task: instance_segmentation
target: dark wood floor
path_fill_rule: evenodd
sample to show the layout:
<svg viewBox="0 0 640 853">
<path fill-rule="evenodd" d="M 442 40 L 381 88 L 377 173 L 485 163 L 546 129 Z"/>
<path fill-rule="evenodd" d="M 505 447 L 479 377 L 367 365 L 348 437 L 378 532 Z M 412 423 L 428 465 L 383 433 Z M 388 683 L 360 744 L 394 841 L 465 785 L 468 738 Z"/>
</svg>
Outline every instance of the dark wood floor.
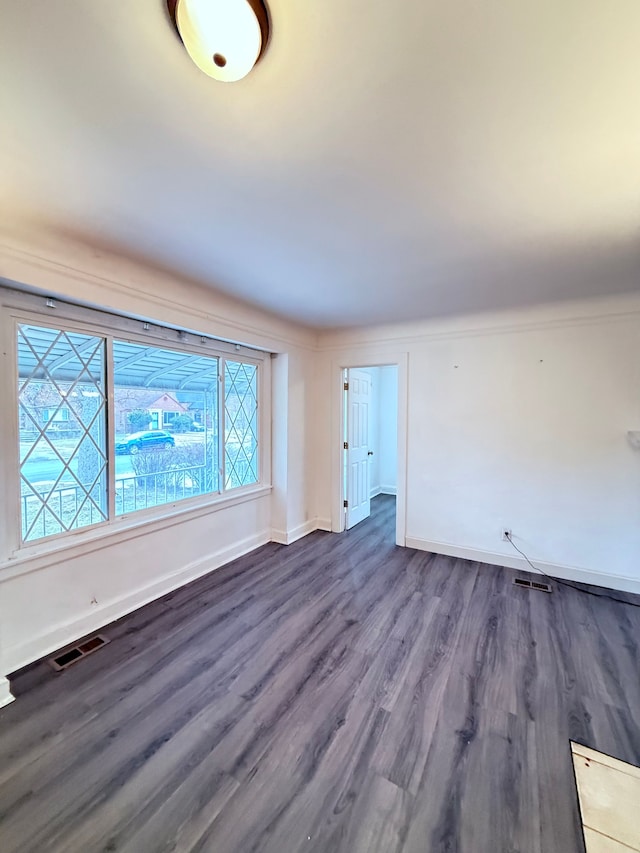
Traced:
<svg viewBox="0 0 640 853">
<path fill-rule="evenodd" d="M 13 678 L 17 701 L 0 712 L 0 847 L 2 853 L 208 851 L 218 853 L 421 852 L 516 853 L 582 853 L 583 848 L 569 746 L 570 738 L 635 764 L 640 764 L 640 610 L 559 586 L 551 595 L 513 587 L 511 571 L 395 547 L 393 498 L 376 498 L 372 518 L 341 537 L 318 532 L 291 546 L 267 546 L 110 626 L 111 644 L 58 676 L 41 663 Z"/>
</svg>

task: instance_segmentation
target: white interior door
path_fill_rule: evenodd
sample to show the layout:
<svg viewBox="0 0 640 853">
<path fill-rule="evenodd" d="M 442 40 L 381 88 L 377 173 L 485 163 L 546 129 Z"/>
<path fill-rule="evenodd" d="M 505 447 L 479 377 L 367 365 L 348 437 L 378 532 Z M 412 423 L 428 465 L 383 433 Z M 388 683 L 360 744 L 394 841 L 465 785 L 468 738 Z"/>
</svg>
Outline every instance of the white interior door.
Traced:
<svg viewBox="0 0 640 853">
<path fill-rule="evenodd" d="M 365 370 L 349 369 L 348 374 L 347 407 L 347 463 L 346 467 L 347 493 L 346 529 L 349 529 L 370 515 L 370 485 L 369 446 L 371 407 L 371 377 Z"/>
</svg>

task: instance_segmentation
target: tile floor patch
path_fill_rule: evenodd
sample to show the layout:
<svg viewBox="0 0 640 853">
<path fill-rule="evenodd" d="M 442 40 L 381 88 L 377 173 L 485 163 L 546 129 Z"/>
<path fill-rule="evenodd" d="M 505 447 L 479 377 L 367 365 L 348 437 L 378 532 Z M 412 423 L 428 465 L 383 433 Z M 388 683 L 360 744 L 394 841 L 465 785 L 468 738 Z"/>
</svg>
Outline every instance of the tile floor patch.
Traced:
<svg viewBox="0 0 640 853">
<path fill-rule="evenodd" d="M 572 751 L 582 819 L 588 853 L 627 853 L 631 851 L 640 851 L 640 769 L 598 752 L 572 743 Z"/>
<path fill-rule="evenodd" d="M 633 849 L 626 846 L 617 841 L 592 830 L 587 827 L 584 831 L 586 849 L 586 853 L 631 853 Z"/>
</svg>

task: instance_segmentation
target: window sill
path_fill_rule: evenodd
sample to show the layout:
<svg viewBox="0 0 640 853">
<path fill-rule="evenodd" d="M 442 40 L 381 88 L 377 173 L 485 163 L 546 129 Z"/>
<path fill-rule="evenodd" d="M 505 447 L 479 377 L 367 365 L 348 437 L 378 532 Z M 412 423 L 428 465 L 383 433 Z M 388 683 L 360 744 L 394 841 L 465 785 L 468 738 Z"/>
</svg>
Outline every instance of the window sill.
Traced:
<svg viewBox="0 0 640 853">
<path fill-rule="evenodd" d="M 116 544 L 150 534 L 155 531 L 196 519 L 202 516 L 270 495 L 272 490 L 271 485 L 259 485 L 242 489 L 233 494 L 217 495 L 213 498 L 196 506 L 180 508 L 179 503 L 168 505 L 151 518 L 137 519 L 131 514 L 87 531 L 72 531 L 67 538 L 46 542 L 46 540 L 25 548 L 0 563 L 0 582 L 82 555 L 88 554 Z"/>
</svg>

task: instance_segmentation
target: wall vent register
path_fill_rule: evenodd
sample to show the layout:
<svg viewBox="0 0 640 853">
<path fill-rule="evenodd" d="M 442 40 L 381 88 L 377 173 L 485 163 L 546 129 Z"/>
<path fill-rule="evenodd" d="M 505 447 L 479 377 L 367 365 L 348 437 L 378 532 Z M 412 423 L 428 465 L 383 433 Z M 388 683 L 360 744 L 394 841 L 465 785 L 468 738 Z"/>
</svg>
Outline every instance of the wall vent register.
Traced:
<svg viewBox="0 0 640 853">
<path fill-rule="evenodd" d="M 514 585 L 529 589 L 547 592 L 548 593 L 552 593 L 552 588 L 548 583 L 533 581 L 526 579 L 518 578 L 514 578 L 513 583 Z"/>
<path fill-rule="evenodd" d="M 110 641 L 105 635 L 95 635 L 59 653 L 51 658 L 47 661 L 52 668 L 58 672 L 63 670 L 102 647 Z"/>
</svg>

